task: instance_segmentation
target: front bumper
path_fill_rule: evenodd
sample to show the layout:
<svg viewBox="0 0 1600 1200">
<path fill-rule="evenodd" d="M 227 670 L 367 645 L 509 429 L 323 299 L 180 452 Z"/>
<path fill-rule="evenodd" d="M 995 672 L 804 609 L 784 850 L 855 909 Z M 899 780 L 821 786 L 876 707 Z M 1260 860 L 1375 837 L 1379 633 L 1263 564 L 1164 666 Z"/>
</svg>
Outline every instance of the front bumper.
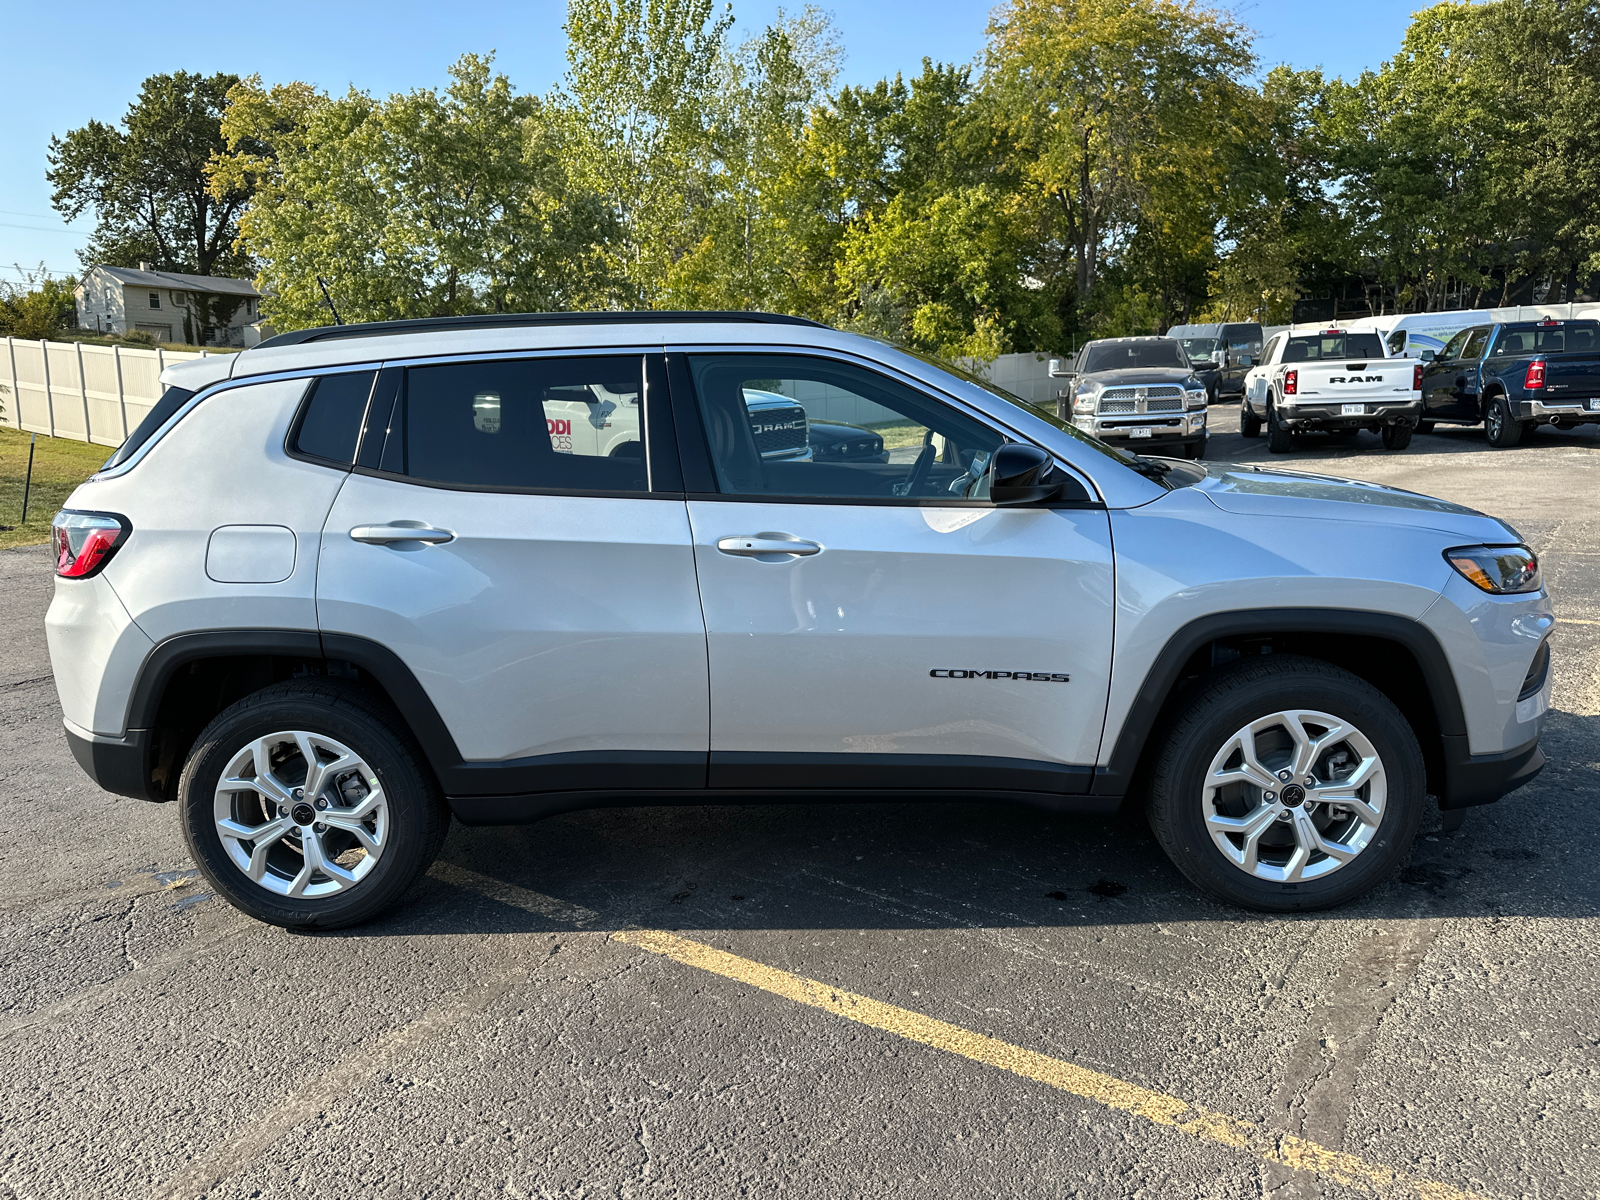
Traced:
<svg viewBox="0 0 1600 1200">
<path fill-rule="evenodd" d="M 1181 413 L 1152 415 L 1100 416 L 1073 416 L 1072 421 L 1076 428 L 1101 440 L 1114 443 L 1129 442 L 1193 442 L 1204 439 L 1207 433 L 1207 414 L 1203 409 Z"/>
<path fill-rule="evenodd" d="M 1518 420 L 1548 421 L 1552 418 L 1560 418 L 1563 423 L 1578 424 L 1600 424 L 1600 398 L 1585 398 L 1553 405 L 1539 400 L 1524 400 L 1519 403 Z"/>
<path fill-rule="evenodd" d="M 1537 738 L 1522 747 L 1495 754 L 1470 755 L 1466 736 L 1443 735 L 1441 739 L 1443 748 L 1444 781 L 1439 803 L 1441 810 L 1461 809 L 1492 803 L 1534 779 L 1542 770 L 1546 761 Z"/>
<path fill-rule="evenodd" d="M 1421 400 L 1348 402 L 1352 405 L 1360 402 L 1362 413 L 1347 413 L 1343 411 L 1348 403 L 1315 401 L 1303 403 L 1287 398 L 1276 402 L 1280 418 L 1289 428 L 1367 428 L 1374 424 L 1415 424 L 1421 419 L 1423 408 Z"/>
</svg>

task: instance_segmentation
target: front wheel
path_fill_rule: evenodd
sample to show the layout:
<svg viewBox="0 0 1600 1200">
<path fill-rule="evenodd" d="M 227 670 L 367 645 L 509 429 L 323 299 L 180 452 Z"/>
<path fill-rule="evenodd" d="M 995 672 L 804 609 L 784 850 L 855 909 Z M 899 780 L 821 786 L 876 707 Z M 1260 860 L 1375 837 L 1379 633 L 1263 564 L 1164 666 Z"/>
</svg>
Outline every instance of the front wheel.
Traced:
<svg viewBox="0 0 1600 1200">
<path fill-rule="evenodd" d="M 1432 432 L 1435 427 L 1435 422 L 1428 420 L 1420 420 L 1416 426 L 1416 432 L 1420 434 L 1428 434 Z"/>
<path fill-rule="evenodd" d="M 274 685 L 240 700 L 216 717 L 197 738 L 179 781 L 179 802 L 183 831 L 195 863 L 212 886 L 234 906 L 261 921 L 292 928 L 336 929 L 368 921 L 392 906 L 432 862 L 448 828 L 449 813 L 434 777 L 396 716 L 360 690 L 324 681 L 297 681 Z"/>
<path fill-rule="evenodd" d="M 1381 435 L 1383 444 L 1386 450 L 1399 451 L 1407 448 L 1412 440 L 1413 430 L 1410 425 L 1387 425 L 1382 428 Z"/>
<path fill-rule="evenodd" d="M 1395 705 L 1369 683 L 1324 661 L 1296 656 L 1277 655 L 1231 665 L 1197 690 L 1169 726 L 1152 769 L 1148 814 L 1155 836 L 1184 875 L 1204 890 L 1243 906 L 1264 911 L 1311 910 L 1343 904 L 1367 892 L 1398 868 L 1410 848 L 1426 802 L 1424 761 L 1414 733 Z"/>
<path fill-rule="evenodd" d="M 1293 447 L 1292 435 L 1289 429 L 1283 425 L 1279 417 L 1275 403 L 1269 397 L 1266 423 L 1268 435 L 1268 451 L 1277 454 L 1288 453 Z"/>
<path fill-rule="evenodd" d="M 1488 443 L 1497 448 L 1513 448 L 1521 443 L 1525 429 L 1512 413 L 1509 400 L 1503 393 L 1491 399 L 1485 413 L 1485 432 Z"/>
<path fill-rule="evenodd" d="M 1197 442 L 1186 444 L 1182 447 L 1183 458 L 1193 461 L 1199 461 L 1205 458 L 1207 443 L 1207 439 L 1203 439 Z"/>
</svg>

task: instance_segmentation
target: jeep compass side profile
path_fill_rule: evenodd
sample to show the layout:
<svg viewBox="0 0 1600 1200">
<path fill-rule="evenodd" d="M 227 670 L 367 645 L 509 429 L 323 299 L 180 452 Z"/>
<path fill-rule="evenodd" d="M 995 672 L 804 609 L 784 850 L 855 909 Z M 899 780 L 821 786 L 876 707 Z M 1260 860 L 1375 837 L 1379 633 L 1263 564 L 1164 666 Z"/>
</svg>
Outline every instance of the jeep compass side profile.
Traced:
<svg viewBox="0 0 1600 1200">
<path fill-rule="evenodd" d="M 258 919 L 294 927 L 345 927 L 382 913 L 431 863 L 452 817 L 469 824 L 521 823 L 599 803 L 986 799 L 1099 815 L 1137 801 L 1176 866 L 1200 888 L 1244 906 L 1277 911 L 1333 906 L 1366 892 L 1402 862 L 1432 794 L 1450 823 L 1534 776 L 1550 686 L 1550 605 L 1534 555 L 1504 523 L 1453 503 L 1337 478 L 1128 455 L 980 382 L 873 339 L 762 314 L 611 313 L 452 318 L 296 331 L 239 354 L 174 365 L 153 412 L 55 519 L 56 591 L 46 624 L 71 751 L 107 791 L 175 805 L 196 863 L 219 893 Z M 849 456 L 797 453 L 810 420 L 872 430 L 880 451 Z M 628 452 L 570 430 L 600 403 L 626 408 L 640 433 Z"/>
</svg>

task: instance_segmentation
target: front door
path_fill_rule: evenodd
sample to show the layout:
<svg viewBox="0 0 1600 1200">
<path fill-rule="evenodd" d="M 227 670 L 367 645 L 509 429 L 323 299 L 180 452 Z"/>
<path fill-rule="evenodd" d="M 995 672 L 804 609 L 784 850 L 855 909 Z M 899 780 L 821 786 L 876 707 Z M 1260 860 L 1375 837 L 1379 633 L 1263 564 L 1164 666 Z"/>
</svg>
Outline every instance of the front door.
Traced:
<svg viewBox="0 0 1600 1200">
<path fill-rule="evenodd" d="M 1425 416 L 1429 418 L 1472 421 L 1478 419 L 1476 408 L 1469 410 L 1465 401 L 1466 377 L 1468 372 L 1476 373 L 1476 363 L 1467 359 L 1468 342 L 1476 332 L 1486 334 L 1486 330 L 1467 329 L 1459 332 L 1450 339 L 1438 356 L 1428 366 L 1424 374 L 1423 393 Z"/>
<path fill-rule="evenodd" d="M 673 392 L 690 385 L 697 404 L 677 407 L 680 422 L 701 417 L 711 451 L 716 496 L 691 497 L 689 505 L 711 662 L 712 788 L 989 789 L 1063 794 L 1086 790 L 1101 735 L 1110 665 L 1113 603 L 1112 559 L 1107 513 L 1086 501 L 1075 506 L 1001 509 L 986 500 L 988 459 L 1007 437 L 984 421 L 907 383 L 845 361 L 799 355 L 690 355 Z M 750 389 L 791 397 L 808 416 L 861 427 L 862 435 L 842 455 L 782 461 L 762 456 L 752 436 L 744 398 Z"/>
<path fill-rule="evenodd" d="M 613 456 L 597 438 L 574 439 L 566 427 L 574 395 L 603 396 L 628 412 L 648 403 L 642 354 L 429 365 L 407 369 L 389 421 L 372 420 L 368 427 L 389 432 L 379 453 L 366 447 L 327 519 L 318 584 L 318 612 L 328 654 L 337 659 L 342 639 L 365 639 L 397 655 L 437 711 L 462 762 L 444 782 L 450 793 L 515 793 L 620 787 L 703 787 L 708 736 L 705 640 L 683 496 L 652 493 L 650 473 L 663 465 L 643 453 Z"/>
</svg>

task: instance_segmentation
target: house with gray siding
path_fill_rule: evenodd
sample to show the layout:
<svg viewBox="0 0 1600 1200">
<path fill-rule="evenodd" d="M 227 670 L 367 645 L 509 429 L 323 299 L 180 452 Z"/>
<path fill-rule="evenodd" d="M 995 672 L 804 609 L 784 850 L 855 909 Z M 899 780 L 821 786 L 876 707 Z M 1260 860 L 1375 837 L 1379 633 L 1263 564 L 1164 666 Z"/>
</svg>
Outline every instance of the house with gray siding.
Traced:
<svg viewBox="0 0 1600 1200">
<path fill-rule="evenodd" d="M 150 333 L 159 342 L 175 342 L 196 345 L 240 346 L 254 343 L 250 327 L 259 324 L 261 295 L 250 280 L 195 275 L 151 270 L 146 263 L 136 269 L 96 265 L 85 272 L 76 290 L 78 329 L 122 335 L 136 330 Z"/>
</svg>

